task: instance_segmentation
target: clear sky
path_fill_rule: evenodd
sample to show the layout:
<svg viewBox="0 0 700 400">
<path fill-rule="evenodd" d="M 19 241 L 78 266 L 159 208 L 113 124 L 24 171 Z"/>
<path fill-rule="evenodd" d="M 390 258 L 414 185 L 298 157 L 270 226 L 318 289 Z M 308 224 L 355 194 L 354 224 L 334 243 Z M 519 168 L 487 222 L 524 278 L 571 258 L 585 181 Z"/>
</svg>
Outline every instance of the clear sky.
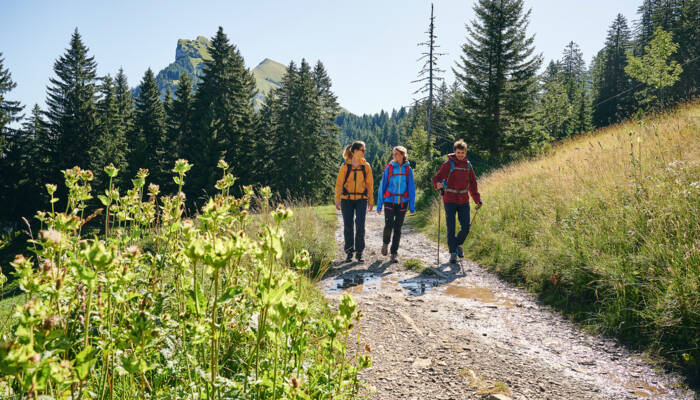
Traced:
<svg viewBox="0 0 700 400">
<path fill-rule="evenodd" d="M 285 64 L 305 58 L 312 62 L 320 59 L 326 66 L 341 105 L 355 113 L 372 113 L 409 104 L 418 85 L 412 83 L 421 67 L 416 62 L 421 50 L 416 44 L 425 39 L 431 2 L 418 0 L 290 1 L 143 1 L 78 1 L 0 0 L 0 50 L 17 86 L 7 97 L 11 100 L 20 100 L 29 109 L 35 102 L 43 107 L 49 78 L 53 76 L 53 63 L 67 48 L 72 31 L 77 27 L 98 64 L 98 75 L 113 74 L 122 66 L 132 86 L 136 86 L 149 66 L 156 73 L 174 60 L 177 38 L 193 39 L 200 35 L 212 38 L 219 25 L 241 52 L 251 69 L 266 57 Z M 637 19 L 636 10 L 643 0 L 525 0 L 532 11 L 529 32 L 534 35 L 537 52 L 544 54 L 545 64 L 554 58 L 560 58 L 564 47 L 571 39 L 579 44 L 588 63 L 603 45 L 607 30 L 616 14 L 621 13 L 631 22 Z M 437 42 L 447 55 L 441 57 L 440 63 L 449 84 L 453 79 L 452 68 L 458 58 L 466 33 L 464 25 L 473 18 L 472 1 L 435 0 Z"/>
</svg>

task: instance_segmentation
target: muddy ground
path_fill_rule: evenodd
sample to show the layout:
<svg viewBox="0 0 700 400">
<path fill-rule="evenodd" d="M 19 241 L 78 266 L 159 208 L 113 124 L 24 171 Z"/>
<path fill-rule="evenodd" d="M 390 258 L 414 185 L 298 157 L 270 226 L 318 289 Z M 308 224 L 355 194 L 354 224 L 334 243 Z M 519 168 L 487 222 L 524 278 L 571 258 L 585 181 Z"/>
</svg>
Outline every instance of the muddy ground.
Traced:
<svg viewBox="0 0 700 400">
<path fill-rule="evenodd" d="M 440 266 L 436 265 L 436 244 L 408 225 L 404 226 L 398 263 L 392 264 L 380 254 L 383 217 L 372 212 L 367 215 L 365 263 L 338 261 L 318 284 L 333 302 L 346 292 L 352 293 L 365 316 L 360 324 L 362 345 L 370 344 L 374 366 L 360 374 L 366 385 L 362 395 L 374 399 L 699 399 L 698 395 L 684 387 L 679 377 L 665 373 L 644 355 L 632 353 L 612 340 L 591 335 L 536 300 L 531 294 L 509 285 L 476 264 L 466 260 L 457 265 L 447 263 L 448 252 L 442 251 Z M 432 275 L 419 273 L 405 266 L 417 263 L 408 259 L 420 260 L 423 265 L 434 268 Z M 341 218 L 336 233 L 339 260 L 344 260 Z"/>
</svg>

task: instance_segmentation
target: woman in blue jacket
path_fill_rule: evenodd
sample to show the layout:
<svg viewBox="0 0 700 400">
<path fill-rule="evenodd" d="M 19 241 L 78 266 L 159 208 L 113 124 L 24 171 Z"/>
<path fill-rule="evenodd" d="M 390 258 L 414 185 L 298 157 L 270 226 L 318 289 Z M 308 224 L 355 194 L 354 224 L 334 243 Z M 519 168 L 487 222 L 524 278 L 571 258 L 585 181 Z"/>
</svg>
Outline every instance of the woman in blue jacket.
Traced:
<svg viewBox="0 0 700 400">
<path fill-rule="evenodd" d="M 397 262 L 397 255 L 401 233 L 401 228 L 403 224 L 407 209 L 413 214 L 415 210 L 415 187 L 412 169 L 408 161 L 406 147 L 397 146 L 393 148 L 393 159 L 387 166 L 384 171 L 378 192 L 377 211 L 380 215 L 383 207 L 385 211 L 385 226 L 383 232 L 383 238 L 382 255 L 387 256 L 392 230 L 394 235 L 391 241 L 391 262 Z"/>
</svg>

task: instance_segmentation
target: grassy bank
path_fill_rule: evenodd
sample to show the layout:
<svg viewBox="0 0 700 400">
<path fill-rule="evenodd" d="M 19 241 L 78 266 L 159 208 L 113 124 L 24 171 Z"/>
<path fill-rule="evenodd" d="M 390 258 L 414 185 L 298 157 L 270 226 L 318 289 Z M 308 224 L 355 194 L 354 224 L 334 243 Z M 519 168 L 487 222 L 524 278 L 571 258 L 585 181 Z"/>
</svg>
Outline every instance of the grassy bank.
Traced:
<svg viewBox="0 0 700 400">
<path fill-rule="evenodd" d="M 540 295 L 541 299 L 566 313 L 596 332 L 613 335 L 630 344 L 660 354 L 697 382 L 700 371 L 700 105 L 695 103 L 649 119 L 612 126 L 560 144 L 548 156 L 512 164 L 493 172 L 480 180 L 479 186 L 485 205 L 476 220 L 465 246 L 468 256 L 509 280 L 526 286 Z M 437 224 L 437 202 L 423 214 L 423 229 L 434 238 Z"/>
</svg>

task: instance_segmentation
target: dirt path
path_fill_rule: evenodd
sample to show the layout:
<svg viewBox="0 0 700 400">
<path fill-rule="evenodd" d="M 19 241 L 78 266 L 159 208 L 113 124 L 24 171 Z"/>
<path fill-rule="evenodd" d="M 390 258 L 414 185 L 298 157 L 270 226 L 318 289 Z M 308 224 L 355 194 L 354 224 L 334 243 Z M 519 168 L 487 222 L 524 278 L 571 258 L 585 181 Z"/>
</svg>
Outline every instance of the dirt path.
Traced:
<svg viewBox="0 0 700 400">
<path fill-rule="evenodd" d="M 399 255 L 401 263 L 391 264 L 380 253 L 383 218 L 372 211 L 367 218 L 367 245 L 364 264 L 338 262 L 319 283 L 332 302 L 344 292 L 351 292 L 365 315 L 360 325 L 362 341 L 372 347 L 373 367 L 361 374 L 368 384 L 367 393 L 371 399 L 641 399 L 695 399 L 697 395 L 681 387 L 679 378 L 655 371 L 651 364 L 612 341 L 588 334 L 564 318 L 538 303 L 531 294 L 508 285 L 474 263 L 463 260 L 461 266 L 442 264 L 437 269 L 438 275 L 421 275 L 405 268 L 404 263 L 409 257 L 422 260 L 424 265 L 435 266 L 436 245 L 408 225 L 404 227 Z M 336 233 L 339 260 L 344 260 L 341 218 Z M 441 262 L 448 260 L 444 251 Z"/>
</svg>

